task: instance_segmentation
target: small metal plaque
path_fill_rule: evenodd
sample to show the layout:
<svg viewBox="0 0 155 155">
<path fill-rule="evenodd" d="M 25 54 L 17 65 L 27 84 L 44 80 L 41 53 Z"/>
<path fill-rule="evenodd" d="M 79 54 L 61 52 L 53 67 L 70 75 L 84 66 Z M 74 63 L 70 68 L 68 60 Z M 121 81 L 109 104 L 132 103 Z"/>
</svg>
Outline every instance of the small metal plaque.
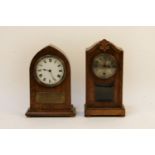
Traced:
<svg viewBox="0 0 155 155">
<path fill-rule="evenodd" d="M 65 102 L 65 94 L 63 93 L 52 93 L 44 92 L 40 92 L 36 94 L 36 102 L 39 103 L 47 103 L 50 104 L 48 103 L 55 104 L 61 104 Z"/>
</svg>

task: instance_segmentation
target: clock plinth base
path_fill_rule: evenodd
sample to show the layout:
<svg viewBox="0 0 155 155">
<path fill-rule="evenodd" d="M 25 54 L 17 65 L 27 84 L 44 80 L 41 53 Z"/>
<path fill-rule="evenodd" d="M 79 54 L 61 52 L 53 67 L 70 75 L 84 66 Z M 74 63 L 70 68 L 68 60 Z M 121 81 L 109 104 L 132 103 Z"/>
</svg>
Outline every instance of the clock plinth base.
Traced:
<svg viewBox="0 0 155 155">
<path fill-rule="evenodd" d="M 110 108 L 104 108 L 90 107 L 86 105 L 85 106 L 85 116 L 88 117 L 103 116 L 125 116 L 125 109 L 124 107 Z"/>
<path fill-rule="evenodd" d="M 34 111 L 30 109 L 28 109 L 27 113 L 25 115 L 28 117 L 74 117 L 76 113 L 75 110 L 75 108 L 73 106 L 69 109 L 56 110 L 50 111 Z"/>
</svg>

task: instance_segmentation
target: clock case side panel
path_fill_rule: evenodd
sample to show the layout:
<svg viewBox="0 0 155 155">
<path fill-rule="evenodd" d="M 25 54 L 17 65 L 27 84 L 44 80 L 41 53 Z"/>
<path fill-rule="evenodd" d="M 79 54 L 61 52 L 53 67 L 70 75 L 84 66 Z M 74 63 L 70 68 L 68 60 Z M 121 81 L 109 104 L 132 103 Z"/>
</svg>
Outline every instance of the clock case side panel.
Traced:
<svg viewBox="0 0 155 155">
<path fill-rule="evenodd" d="M 122 104 L 122 98 L 123 70 L 123 51 L 117 48 L 111 43 L 106 40 L 103 40 L 90 49 L 86 51 L 86 97 L 85 112 L 85 116 L 124 116 L 125 114 L 125 110 Z M 100 79 L 94 75 L 94 74 L 92 71 L 92 62 L 94 57 L 101 53 L 107 53 L 112 55 L 115 57 L 118 64 L 118 71 L 116 71 L 116 74 L 110 78 L 105 80 Z M 95 84 L 99 84 L 98 83 L 106 84 L 110 83 L 114 83 L 114 100 L 111 102 L 97 102 L 95 98 Z"/>
<path fill-rule="evenodd" d="M 67 59 L 64 54 L 63 55 L 60 51 L 53 47 L 49 46 L 47 46 L 36 54 L 32 60 L 31 62 L 30 69 L 30 107 L 27 113 L 26 112 L 26 116 L 32 117 L 33 115 L 34 117 L 41 116 L 65 116 L 75 116 L 75 109 L 71 103 L 71 74 L 70 65 Z M 51 55 L 56 56 L 63 60 L 65 67 L 65 77 L 62 83 L 61 84 L 54 87 L 48 87 L 41 85 L 37 82 L 35 78 L 34 71 L 35 65 L 37 60 L 43 56 L 45 56 L 46 55 Z M 62 94 L 63 92 L 65 98 L 64 103 L 59 104 L 55 103 L 40 103 L 36 102 L 36 96 L 38 92 L 44 92 Z"/>
</svg>

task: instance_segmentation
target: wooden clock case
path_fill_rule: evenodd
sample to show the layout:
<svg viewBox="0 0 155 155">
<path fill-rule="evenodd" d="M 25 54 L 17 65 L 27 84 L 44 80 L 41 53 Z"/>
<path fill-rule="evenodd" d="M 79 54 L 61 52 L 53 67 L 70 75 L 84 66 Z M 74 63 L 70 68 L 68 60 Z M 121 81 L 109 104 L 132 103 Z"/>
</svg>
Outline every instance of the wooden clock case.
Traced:
<svg viewBox="0 0 155 155">
<path fill-rule="evenodd" d="M 48 117 L 52 116 L 61 117 L 68 117 L 75 116 L 75 110 L 72 104 L 71 103 L 71 76 L 70 65 L 66 57 L 60 51 L 55 48 L 51 46 L 47 46 L 49 47 L 46 47 L 36 54 L 31 63 L 30 68 L 30 107 L 27 112 L 26 115 L 26 116 L 31 117 Z M 49 87 L 39 84 L 35 78 L 34 71 L 35 73 L 35 65 L 38 60 L 39 59 L 46 55 L 51 55 L 56 56 L 62 59 L 64 63 L 66 72 L 65 77 L 63 82 L 57 86 L 53 87 Z M 45 103 L 39 103 L 37 100 L 38 93 L 42 93 L 41 92 L 47 93 L 47 97 L 48 95 L 51 99 L 53 95 L 52 103 Z M 45 95 L 44 100 L 46 100 L 46 96 Z M 64 100 L 62 101 L 64 102 L 61 101 L 61 104 L 59 100 Z M 48 96 L 47 99 L 48 101 Z"/>
<path fill-rule="evenodd" d="M 123 69 L 123 51 L 115 46 L 111 43 L 108 41 L 104 39 L 98 43 L 90 49 L 86 51 L 86 97 L 85 112 L 85 116 L 125 116 L 125 111 L 124 107 L 122 103 L 122 97 Z M 101 79 L 96 76 L 95 75 L 92 70 L 92 64 L 94 57 L 101 53 L 105 53 L 110 54 L 115 57 L 115 58 L 117 62 L 117 70 L 115 74 L 111 77 L 107 79 Z M 97 84 L 104 85 L 113 84 L 113 97 L 112 101 L 96 101 L 96 96 L 95 92 L 96 86 Z"/>
</svg>

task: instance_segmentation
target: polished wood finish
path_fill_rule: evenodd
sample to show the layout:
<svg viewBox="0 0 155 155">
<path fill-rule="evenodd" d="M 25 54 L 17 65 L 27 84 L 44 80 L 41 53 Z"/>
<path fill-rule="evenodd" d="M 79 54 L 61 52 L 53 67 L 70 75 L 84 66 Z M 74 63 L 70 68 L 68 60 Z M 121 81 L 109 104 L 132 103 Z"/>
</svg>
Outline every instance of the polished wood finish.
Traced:
<svg viewBox="0 0 155 155">
<path fill-rule="evenodd" d="M 123 76 L 123 51 L 108 41 L 104 39 L 98 43 L 90 49 L 86 51 L 86 97 L 85 112 L 85 116 L 125 116 L 125 109 L 122 103 L 122 96 Z M 117 70 L 115 74 L 111 77 L 107 79 L 101 79 L 94 75 L 93 71 L 92 70 L 92 65 L 94 57 L 101 53 L 105 53 L 110 54 L 114 56 L 117 62 Z M 112 102 L 110 102 L 96 101 L 95 96 L 95 85 L 98 84 L 107 84 L 109 83 L 113 83 L 114 85 L 114 98 Z"/>
<path fill-rule="evenodd" d="M 70 65 L 66 57 L 60 51 L 53 47 L 49 46 L 48 46 L 37 53 L 33 59 L 30 66 L 30 107 L 27 112 L 26 115 L 26 116 L 31 117 L 47 117 L 51 116 L 55 117 L 63 117 L 61 116 L 68 117 L 75 116 L 75 109 L 71 103 L 71 76 Z M 39 84 L 35 78 L 34 71 L 35 73 L 35 65 L 38 59 L 46 55 L 52 55 L 56 56 L 60 58 L 64 61 L 66 72 L 65 78 L 63 82 L 57 86 L 53 87 L 47 87 L 40 84 Z M 39 103 L 36 101 L 36 97 L 37 93 L 41 93 L 39 92 L 51 93 L 51 94 L 55 93 L 59 94 L 63 94 L 65 95 L 64 98 L 65 98 L 64 103 L 59 104 L 55 103 Z"/>
</svg>

